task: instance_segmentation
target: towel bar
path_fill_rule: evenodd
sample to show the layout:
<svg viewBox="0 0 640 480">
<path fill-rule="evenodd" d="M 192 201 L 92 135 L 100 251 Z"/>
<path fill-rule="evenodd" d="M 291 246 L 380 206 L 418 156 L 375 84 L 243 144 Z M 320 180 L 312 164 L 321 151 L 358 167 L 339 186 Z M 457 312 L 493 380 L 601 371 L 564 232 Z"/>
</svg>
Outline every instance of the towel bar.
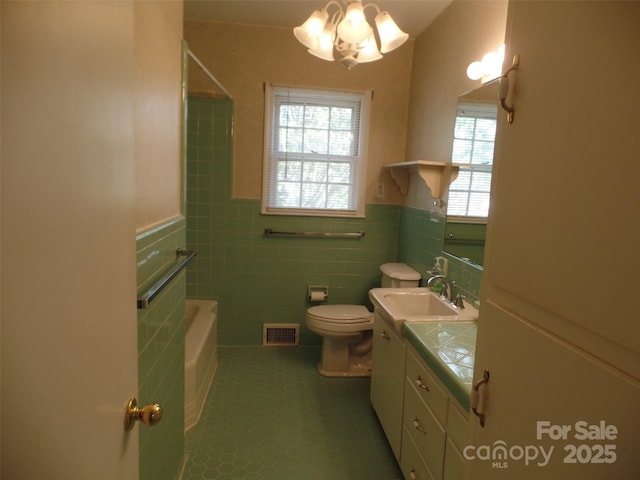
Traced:
<svg viewBox="0 0 640 480">
<path fill-rule="evenodd" d="M 361 231 L 355 232 L 301 232 L 279 231 L 275 231 L 269 228 L 265 228 L 263 233 L 267 236 L 292 236 L 315 237 L 326 237 L 349 238 L 361 238 L 365 236 L 365 232 Z"/>
<path fill-rule="evenodd" d="M 143 309 L 147 308 L 149 304 L 171 280 L 172 280 L 185 268 L 187 264 L 193 257 L 197 255 L 197 251 L 189 251 L 181 249 L 175 249 L 176 257 L 184 256 L 185 258 L 181 261 L 177 262 L 165 275 L 146 291 L 142 296 L 137 299 L 137 309 Z"/>
</svg>

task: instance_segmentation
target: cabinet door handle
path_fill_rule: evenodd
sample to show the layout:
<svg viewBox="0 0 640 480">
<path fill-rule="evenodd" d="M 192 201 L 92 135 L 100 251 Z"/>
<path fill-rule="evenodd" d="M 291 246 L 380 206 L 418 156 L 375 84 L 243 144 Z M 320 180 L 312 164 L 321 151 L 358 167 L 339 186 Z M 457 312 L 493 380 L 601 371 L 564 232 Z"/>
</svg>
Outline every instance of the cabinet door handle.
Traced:
<svg viewBox="0 0 640 480">
<path fill-rule="evenodd" d="M 383 339 L 390 340 L 390 338 L 389 334 L 385 331 L 384 331 L 380 334 Z"/>
<path fill-rule="evenodd" d="M 426 428 L 421 425 L 419 420 L 418 417 L 415 417 L 413 424 L 416 430 L 417 430 L 425 434 L 427 433 Z"/>
<path fill-rule="evenodd" d="M 480 402 L 480 387 L 484 384 L 488 384 L 490 376 L 489 370 L 485 369 L 483 374 L 483 378 L 478 381 L 473 387 L 471 392 L 470 405 L 473 412 L 479 419 L 481 428 L 485 426 L 485 416 L 484 411 L 479 413 L 478 409 Z"/>
<path fill-rule="evenodd" d="M 415 468 L 413 466 L 409 474 L 409 478 L 412 480 L 417 480 L 417 477 L 415 472 Z"/>
<path fill-rule="evenodd" d="M 427 392 L 430 391 L 430 390 L 427 384 L 423 382 L 420 376 L 419 375 L 415 381 L 415 385 L 419 388 L 426 390 Z"/>
</svg>

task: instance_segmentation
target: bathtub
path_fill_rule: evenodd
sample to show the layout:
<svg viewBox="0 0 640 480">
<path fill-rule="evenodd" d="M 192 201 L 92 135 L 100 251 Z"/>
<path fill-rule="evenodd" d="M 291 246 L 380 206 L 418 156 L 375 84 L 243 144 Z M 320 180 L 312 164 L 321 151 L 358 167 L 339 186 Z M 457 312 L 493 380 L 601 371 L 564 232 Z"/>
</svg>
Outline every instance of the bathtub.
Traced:
<svg viewBox="0 0 640 480">
<path fill-rule="evenodd" d="M 186 326 L 185 341 L 185 431 L 194 426 L 198 421 L 217 367 L 217 302 L 209 300 L 191 300 L 187 299 L 185 305 Z"/>
</svg>

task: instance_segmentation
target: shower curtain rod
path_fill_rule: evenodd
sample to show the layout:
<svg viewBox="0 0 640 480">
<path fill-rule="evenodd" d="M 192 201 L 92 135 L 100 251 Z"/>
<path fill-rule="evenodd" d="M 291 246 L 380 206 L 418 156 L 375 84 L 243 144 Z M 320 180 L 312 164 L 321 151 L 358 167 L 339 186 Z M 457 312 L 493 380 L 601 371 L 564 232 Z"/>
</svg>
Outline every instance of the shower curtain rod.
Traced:
<svg viewBox="0 0 640 480">
<path fill-rule="evenodd" d="M 200 68 L 215 84 L 229 99 L 234 99 L 229 93 L 215 77 L 190 50 L 186 50 L 188 54 Z"/>
</svg>

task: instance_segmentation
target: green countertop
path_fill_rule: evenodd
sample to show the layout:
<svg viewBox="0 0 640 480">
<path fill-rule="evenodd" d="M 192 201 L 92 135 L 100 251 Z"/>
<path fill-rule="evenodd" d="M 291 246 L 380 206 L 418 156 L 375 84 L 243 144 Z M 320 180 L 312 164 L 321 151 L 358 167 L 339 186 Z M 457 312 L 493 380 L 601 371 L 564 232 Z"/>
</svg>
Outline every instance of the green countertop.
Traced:
<svg viewBox="0 0 640 480">
<path fill-rule="evenodd" d="M 414 347 L 420 356 L 433 371 L 463 407 L 468 411 L 470 403 L 470 397 L 473 381 L 473 375 L 477 326 L 476 322 L 405 322 L 402 327 L 403 333 L 408 342 Z"/>
</svg>

